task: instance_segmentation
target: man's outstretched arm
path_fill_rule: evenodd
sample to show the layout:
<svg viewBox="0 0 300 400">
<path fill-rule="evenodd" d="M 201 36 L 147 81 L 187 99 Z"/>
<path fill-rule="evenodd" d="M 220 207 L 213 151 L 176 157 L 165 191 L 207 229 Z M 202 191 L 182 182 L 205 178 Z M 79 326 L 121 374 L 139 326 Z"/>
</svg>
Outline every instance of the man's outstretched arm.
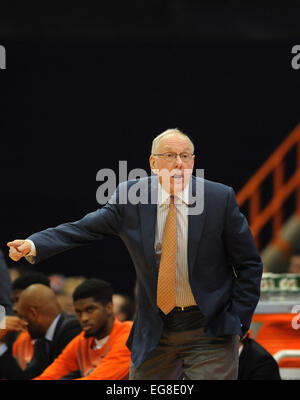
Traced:
<svg viewBox="0 0 300 400">
<path fill-rule="evenodd" d="M 109 202 L 104 207 L 86 215 L 81 220 L 74 222 L 62 224 L 56 227 L 47 229 L 32 235 L 27 240 L 15 240 L 6 244 L 10 247 L 9 255 L 12 260 L 17 261 L 29 255 L 35 256 L 33 262 L 36 263 L 67 250 L 94 242 L 92 241 L 100 240 L 107 235 L 119 235 L 121 224 L 121 218 L 120 205 Z M 34 246 L 31 245 L 33 241 Z"/>
</svg>

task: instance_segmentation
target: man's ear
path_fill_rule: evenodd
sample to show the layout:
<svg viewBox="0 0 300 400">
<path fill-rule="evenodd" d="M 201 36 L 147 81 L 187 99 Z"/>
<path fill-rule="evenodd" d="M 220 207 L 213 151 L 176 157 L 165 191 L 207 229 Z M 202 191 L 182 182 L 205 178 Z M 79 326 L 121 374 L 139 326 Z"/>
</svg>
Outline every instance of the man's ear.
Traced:
<svg viewBox="0 0 300 400">
<path fill-rule="evenodd" d="M 28 312 L 30 316 L 31 320 L 37 320 L 39 314 L 37 308 L 33 306 L 31 306 L 28 308 Z"/>
<path fill-rule="evenodd" d="M 109 302 L 105 307 L 106 310 L 109 315 L 111 315 L 113 312 L 113 306 L 112 302 Z"/>
<path fill-rule="evenodd" d="M 150 167 L 153 173 L 156 174 L 158 173 L 158 171 L 155 164 L 156 164 L 156 158 L 155 156 L 151 154 L 149 158 L 149 161 Z"/>
</svg>

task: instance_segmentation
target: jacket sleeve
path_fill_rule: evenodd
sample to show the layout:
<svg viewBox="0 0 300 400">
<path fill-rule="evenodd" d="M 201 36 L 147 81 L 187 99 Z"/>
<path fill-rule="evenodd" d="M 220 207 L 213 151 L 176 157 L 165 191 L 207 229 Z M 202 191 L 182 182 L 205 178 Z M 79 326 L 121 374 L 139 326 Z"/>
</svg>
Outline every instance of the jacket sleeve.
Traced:
<svg viewBox="0 0 300 400">
<path fill-rule="evenodd" d="M 59 333 L 59 336 L 57 341 L 55 344 L 55 351 L 54 356 L 58 356 L 73 339 L 79 335 L 82 330 L 81 326 L 77 318 L 74 315 L 74 319 L 70 320 L 70 319 L 66 322 L 63 328 Z"/>
<path fill-rule="evenodd" d="M 6 260 L 2 250 L 0 248 L 0 305 L 5 307 L 6 316 L 7 315 L 13 315 L 12 309 L 11 294 L 11 281 L 8 269 Z"/>
<path fill-rule="evenodd" d="M 128 332 L 121 335 L 117 338 L 108 354 L 104 357 L 97 367 L 88 375 L 77 380 L 120 380 L 128 378 L 130 364 L 131 354 L 129 350 L 126 345 L 126 342 L 128 338 Z"/>
<path fill-rule="evenodd" d="M 21 368 L 18 364 L 17 360 L 14 358 L 9 350 L 7 350 L 0 358 L 0 378 L 15 380 L 23 380 L 27 379 L 27 375 Z"/>
<path fill-rule="evenodd" d="M 121 228 L 121 211 L 122 207 L 119 203 L 119 186 L 109 202 L 102 208 L 88 214 L 78 221 L 66 223 L 42 231 L 34 234 L 27 238 L 34 242 L 36 249 L 36 255 L 31 262 L 36 264 L 43 260 L 67 250 L 89 244 L 95 241 L 103 239 L 104 236 L 111 235 L 118 235 Z"/>
<path fill-rule="evenodd" d="M 78 335 L 73 340 L 69 342 L 60 355 L 38 376 L 33 380 L 57 380 L 65 376 L 74 371 L 78 371 L 79 367 L 76 356 L 77 352 Z"/>
<path fill-rule="evenodd" d="M 232 188 L 229 188 L 224 235 L 227 250 L 230 263 L 235 271 L 236 279 L 234 279 L 232 301 L 231 306 L 240 319 L 242 326 L 242 333 L 244 333 L 249 329 L 252 317 L 259 299 L 260 293 L 260 285 L 263 269 L 262 262 L 253 237 L 245 217 L 240 211 Z"/>
<path fill-rule="evenodd" d="M 31 379 L 40 374 L 47 365 L 47 357 L 45 357 L 44 353 L 37 351 L 39 344 L 37 340 L 34 346 L 34 353 L 32 358 L 23 371 L 18 362 L 12 354 L 11 349 L 8 349 L 0 358 L 0 377 L 10 380 L 26 380 Z"/>
</svg>

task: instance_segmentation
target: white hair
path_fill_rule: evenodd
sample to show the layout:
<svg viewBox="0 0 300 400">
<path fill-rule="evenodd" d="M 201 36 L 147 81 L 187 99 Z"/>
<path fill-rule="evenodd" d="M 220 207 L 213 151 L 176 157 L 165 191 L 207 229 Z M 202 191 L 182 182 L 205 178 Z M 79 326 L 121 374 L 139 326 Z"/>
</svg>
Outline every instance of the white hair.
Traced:
<svg viewBox="0 0 300 400">
<path fill-rule="evenodd" d="M 160 140 L 166 136 L 170 135 L 174 135 L 174 134 L 183 136 L 184 137 L 190 142 L 192 149 L 192 155 L 194 152 L 194 145 L 190 137 L 185 134 L 178 129 L 176 128 L 170 128 L 172 129 L 168 129 L 157 136 L 154 139 L 152 143 L 152 145 L 151 154 L 155 154 L 157 151 L 159 144 Z"/>
</svg>

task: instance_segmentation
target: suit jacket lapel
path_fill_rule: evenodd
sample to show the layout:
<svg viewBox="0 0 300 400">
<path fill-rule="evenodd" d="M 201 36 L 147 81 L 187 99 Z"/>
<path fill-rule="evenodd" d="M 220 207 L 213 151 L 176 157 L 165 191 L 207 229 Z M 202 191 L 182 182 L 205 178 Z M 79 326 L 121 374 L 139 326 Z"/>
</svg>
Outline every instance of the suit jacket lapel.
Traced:
<svg viewBox="0 0 300 400">
<path fill-rule="evenodd" d="M 155 254 L 154 250 L 155 232 L 157 212 L 157 188 L 158 182 L 157 177 L 151 177 L 145 181 L 145 188 L 143 189 L 148 191 L 148 204 L 139 204 L 140 217 L 141 221 L 141 228 L 142 240 L 147 261 L 150 267 L 155 267 Z"/>
<path fill-rule="evenodd" d="M 197 253 L 204 225 L 206 212 L 206 208 L 204 206 L 204 180 L 197 179 L 192 175 L 191 184 L 192 199 L 190 195 L 190 204 L 189 208 L 190 212 L 188 216 L 188 265 L 189 273 L 191 273 L 194 267 Z M 195 207 L 195 203 L 191 205 L 191 200 L 196 200 L 195 199 L 197 195 L 197 202 L 196 207 L 199 207 L 199 213 L 193 214 L 193 207 Z"/>
<path fill-rule="evenodd" d="M 53 361 L 56 356 L 55 351 L 58 338 L 59 340 L 60 332 L 60 328 L 65 318 L 65 314 L 63 311 L 60 315 L 60 316 L 55 327 L 54 333 L 51 341 L 48 341 L 49 357 L 50 355 L 51 362 Z"/>
</svg>

